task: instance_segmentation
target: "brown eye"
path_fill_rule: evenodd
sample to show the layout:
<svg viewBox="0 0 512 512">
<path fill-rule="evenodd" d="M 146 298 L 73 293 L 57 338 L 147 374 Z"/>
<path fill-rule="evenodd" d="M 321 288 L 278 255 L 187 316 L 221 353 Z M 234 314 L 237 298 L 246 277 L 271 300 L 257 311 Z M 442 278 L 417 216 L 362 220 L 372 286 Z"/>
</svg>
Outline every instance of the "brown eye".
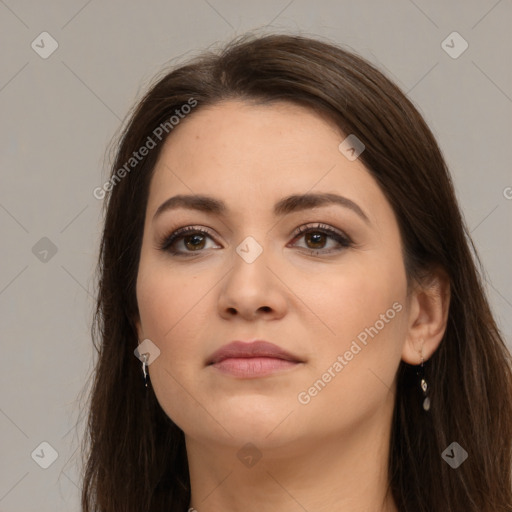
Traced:
<svg viewBox="0 0 512 512">
<path fill-rule="evenodd" d="M 206 245 L 209 239 L 213 242 L 213 236 L 205 229 L 189 226 L 177 230 L 165 237 L 159 243 L 158 248 L 163 251 L 178 256 L 186 256 L 192 253 L 201 253 L 205 249 L 207 249 Z"/>
<path fill-rule="evenodd" d="M 306 242 L 311 249 L 320 249 L 324 246 L 327 241 L 327 236 L 325 233 L 312 231 L 313 232 L 306 233 L 305 238 Z"/>
<path fill-rule="evenodd" d="M 195 235 L 190 235 L 183 237 L 184 244 L 186 248 L 191 250 L 192 251 L 200 249 L 203 249 L 205 244 L 205 236 L 202 234 L 193 234 Z"/>
<path fill-rule="evenodd" d="M 294 242 L 304 237 L 305 247 L 298 246 L 294 244 L 293 245 L 315 254 L 328 254 L 334 252 L 338 252 L 353 245 L 353 244 L 349 237 L 325 225 L 317 225 L 313 226 L 303 226 L 299 228 L 295 234 Z M 334 246 L 326 247 L 330 241 L 334 243 Z"/>
</svg>

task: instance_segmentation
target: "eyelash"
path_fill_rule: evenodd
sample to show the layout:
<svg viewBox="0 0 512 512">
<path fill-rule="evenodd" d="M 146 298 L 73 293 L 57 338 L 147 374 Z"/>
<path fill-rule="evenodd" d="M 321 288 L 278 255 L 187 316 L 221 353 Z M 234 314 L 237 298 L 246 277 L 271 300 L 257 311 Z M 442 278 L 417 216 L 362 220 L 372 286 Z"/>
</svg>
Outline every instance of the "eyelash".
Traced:
<svg viewBox="0 0 512 512">
<path fill-rule="evenodd" d="M 308 233 L 321 233 L 326 235 L 340 245 L 340 248 L 327 250 L 321 249 L 316 249 L 300 248 L 312 254 L 321 254 L 325 255 L 341 251 L 354 245 L 349 237 L 335 230 L 324 224 L 318 224 L 314 226 L 309 225 L 301 226 L 293 233 L 293 241 Z M 158 249 L 162 251 L 167 252 L 175 256 L 189 257 L 196 253 L 204 252 L 204 250 L 181 252 L 172 247 L 175 243 L 183 239 L 188 235 L 199 234 L 213 238 L 212 234 L 206 229 L 193 226 L 188 226 L 176 230 L 170 234 L 163 237 L 158 243 Z"/>
</svg>

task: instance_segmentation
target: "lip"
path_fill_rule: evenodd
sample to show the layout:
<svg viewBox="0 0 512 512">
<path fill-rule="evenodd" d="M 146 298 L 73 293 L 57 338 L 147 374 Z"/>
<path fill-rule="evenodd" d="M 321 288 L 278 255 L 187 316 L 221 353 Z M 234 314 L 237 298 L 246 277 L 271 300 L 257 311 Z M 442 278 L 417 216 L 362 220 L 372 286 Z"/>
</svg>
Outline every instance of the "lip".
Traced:
<svg viewBox="0 0 512 512">
<path fill-rule="evenodd" d="M 257 340 L 250 342 L 239 341 L 237 340 L 223 346 L 212 354 L 208 360 L 207 365 L 218 363 L 229 358 L 261 358 L 265 357 L 294 362 L 302 362 L 298 357 L 272 343 L 261 340 Z"/>
<path fill-rule="evenodd" d="M 207 364 L 225 373 L 240 377 L 258 377 L 268 375 L 295 367 L 304 362 L 300 358 L 276 345 L 266 341 L 261 340 L 257 340 L 250 342 L 245 342 L 237 340 L 225 345 L 213 353 L 208 359 Z"/>
</svg>

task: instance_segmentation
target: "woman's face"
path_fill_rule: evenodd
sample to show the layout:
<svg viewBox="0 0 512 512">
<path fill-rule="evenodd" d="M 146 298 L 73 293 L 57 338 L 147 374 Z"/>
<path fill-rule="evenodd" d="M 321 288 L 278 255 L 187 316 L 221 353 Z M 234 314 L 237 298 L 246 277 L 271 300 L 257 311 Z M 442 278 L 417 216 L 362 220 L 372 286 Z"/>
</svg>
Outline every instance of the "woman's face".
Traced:
<svg viewBox="0 0 512 512">
<path fill-rule="evenodd" d="M 239 447 L 250 441 L 260 448 L 282 446 L 293 440 L 312 441 L 324 436 L 364 432 L 364 425 L 378 418 L 390 418 L 394 397 L 394 381 L 408 330 L 407 286 L 398 226 L 391 206 L 363 164 L 338 148 L 345 136 L 318 114 L 294 104 L 253 105 L 237 101 L 227 101 L 193 113 L 176 127 L 162 149 L 150 186 L 137 287 L 139 341 L 149 338 L 161 351 L 148 370 L 157 399 L 169 417 L 192 439 Z M 213 352 L 233 341 L 265 340 L 292 354 L 297 362 L 268 359 L 228 359 L 217 365 L 208 364 Z M 216 211 L 181 204 L 155 214 L 160 205 L 174 196 L 202 195 L 224 205 Z M 343 197 L 340 202 L 300 201 L 302 195 L 332 194 Z M 164 241 L 172 232 L 185 227 L 195 228 L 165 245 Z M 290 196 L 298 196 L 298 200 L 285 200 Z"/>
</svg>

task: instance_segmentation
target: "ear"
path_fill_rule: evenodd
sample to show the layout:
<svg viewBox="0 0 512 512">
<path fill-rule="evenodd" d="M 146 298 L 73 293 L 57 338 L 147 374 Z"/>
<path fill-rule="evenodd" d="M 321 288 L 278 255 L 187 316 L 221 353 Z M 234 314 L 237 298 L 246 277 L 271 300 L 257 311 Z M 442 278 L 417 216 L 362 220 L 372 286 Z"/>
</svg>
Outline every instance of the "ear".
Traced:
<svg viewBox="0 0 512 512">
<path fill-rule="evenodd" d="M 425 361 L 429 359 L 439 346 L 446 330 L 450 301 L 450 280 L 445 270 L 437 266 L 430 270 L 428 276 L 420 283 L 416 283 L 410 297 L 409 306 L 408 332 L 402 353 L 402 361 L 412 365 L 420 365 L 422 354 Z"/>
</svg>

